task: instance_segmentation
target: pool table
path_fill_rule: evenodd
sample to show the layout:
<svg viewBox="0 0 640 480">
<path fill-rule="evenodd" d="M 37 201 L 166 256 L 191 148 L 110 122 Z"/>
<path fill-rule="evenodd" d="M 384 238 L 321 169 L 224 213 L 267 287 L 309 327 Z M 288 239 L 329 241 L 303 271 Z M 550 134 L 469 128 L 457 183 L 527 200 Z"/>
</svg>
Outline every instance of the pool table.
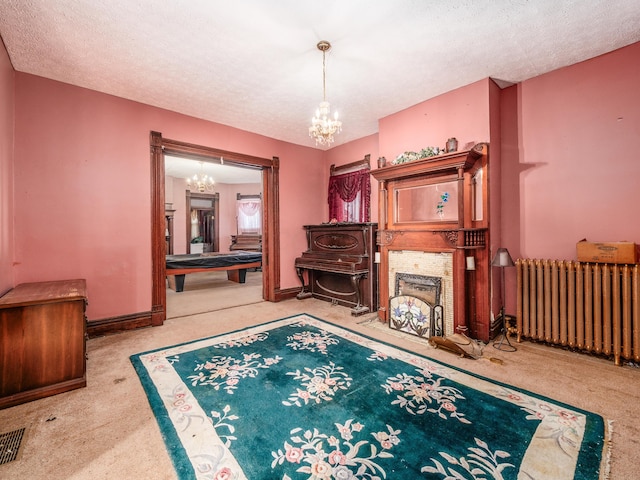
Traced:
<svg viewBox="0 0 640 480">
<path fill-rule="evenodd" d="M 191 273 L 214 271 L 227 271 L 227 276 L 229 280 L 239 283 L 245 283 L 247 269 L 254 268 L 260 268 L 262 264 L 262 254 L 259 252 L 250 252 L 238 251 L 229 253 L 214 253 L 166 255 L 166 273 L 167 277 L 174 276 L 175 280 L 175 288 L 176 292 L 182 292 L 184 288 L 185 275 Z"/>
</svg>

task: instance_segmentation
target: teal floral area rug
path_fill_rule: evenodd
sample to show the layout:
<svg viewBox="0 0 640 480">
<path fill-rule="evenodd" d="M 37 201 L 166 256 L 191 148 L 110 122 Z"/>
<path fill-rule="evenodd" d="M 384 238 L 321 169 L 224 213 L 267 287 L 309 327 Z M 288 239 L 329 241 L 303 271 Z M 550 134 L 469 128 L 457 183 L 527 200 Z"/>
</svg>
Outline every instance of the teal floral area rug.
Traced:
<svg viewBox="0 0 640 480">
<path fill-rule="evenodd" d="M 130 357 L 148 397 L 179 479 L 240 480 L 344 480 L 475 479 L 598 480 L 606 477 L 608 434 L 602 417 L 505 384 L 498 383 L 304 314 L 213 337 L 135 355 Z"/>
</svg>

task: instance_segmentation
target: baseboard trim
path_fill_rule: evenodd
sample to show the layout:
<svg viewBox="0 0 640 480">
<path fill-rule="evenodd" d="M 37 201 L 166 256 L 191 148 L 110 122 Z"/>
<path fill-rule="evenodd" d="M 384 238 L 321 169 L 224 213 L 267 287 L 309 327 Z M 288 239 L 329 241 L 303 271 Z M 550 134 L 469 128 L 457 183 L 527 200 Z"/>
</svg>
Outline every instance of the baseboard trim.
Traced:
<svg viewBox="0 0 640 480">
<path fill-rule="evenodd" d="M 300 292 L 300 288 L 293 287 L 295 288 L 281 289 L 277 289 L 275 293 L 275 302 L 278 302 L 296 297 L 296 295 Z"/>
<path fill-rule="evenodd" d="M 164 319 L 165 312 L 155 311 L 150 311 L 91 321 L 87 321 L 87 337 L 92 338 L 146 327 L 159 326 L 163 324 L 162 319 Z M 299 293 L 300 289 L 295 287 L 286 289 L 278 289 L 275 293 L 275 303 L 293 298 Z"/>
<path fill-rule="evenodd" d="M 81 377 L 74 378 L 49 385 L 20 392 L 4 397 L 0 398 L 0 409 L 6 408 L 47 397 L 72 390 L 81 388 L 86 386 L 86 375 L 83 373 Z"/>
<path fill-rule="evenodd" d="M 141 312 L 133 314 L 126 315 L 87 322 L 87 334 L 89 338 L 92 338 L 136 329 L 146 327 L 154 326 L 152 312 Z"/>
</svg>

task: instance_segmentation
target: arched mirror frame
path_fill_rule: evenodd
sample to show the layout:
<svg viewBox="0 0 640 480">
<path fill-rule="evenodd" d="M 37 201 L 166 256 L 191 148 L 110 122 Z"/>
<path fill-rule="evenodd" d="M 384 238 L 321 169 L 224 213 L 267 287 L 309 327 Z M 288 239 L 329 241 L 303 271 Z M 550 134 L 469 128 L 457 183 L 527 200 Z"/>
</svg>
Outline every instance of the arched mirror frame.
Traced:
<svg viewBox="0 0 640 480">
<path fill-rule="evenodd" d="M 280 285 L 280 260 L 279 243 L 275 241 L 279 236 L 278 190 L 279 186 L 279 158 L 266 159 L 163 138 L 161 133 L 152 131 L 150 135 L 151 177 L 152 293 L 152 325 L 162 325 L 166 317 L 166 289 L 165 282 L 166 272 L 165 251 L 166 247 L 165 234 L 165 168 L 164 155 L 167 154 L 204 161 L 218 161 L 223 157 L 225 164 L 261 169 L 262 173 L 263 201 L 264 214 L 262 219 L 263 237 L 263 299 L 270 301 L 277 301 L 276 294 Z"/>
</svg>

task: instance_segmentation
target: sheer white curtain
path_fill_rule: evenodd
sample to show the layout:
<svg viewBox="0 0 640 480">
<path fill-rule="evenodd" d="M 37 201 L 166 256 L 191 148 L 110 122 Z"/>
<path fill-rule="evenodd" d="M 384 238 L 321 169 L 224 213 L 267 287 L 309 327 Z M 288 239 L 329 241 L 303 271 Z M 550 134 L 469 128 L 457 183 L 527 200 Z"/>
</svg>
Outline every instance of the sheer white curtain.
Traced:
<svg viewBox="0 0 640 480">
<path fill-rule="evenodd" d="M 362 222 L 363 220 L 361 216 L 362 212 L 361 201 L 361 193 L 359 192 L 356 196 L 354 200 L 350 202 L 345 202 L 341 200 L 342 204 L 342 217 L 340 221 L 347 222 Z"/>
<path fill-rule="evenodd" d="M 261 234 L 262 222 L 262 204 L 260 199 L 237 199 L 237 212 L 238 234 Z"/>
</svg>

